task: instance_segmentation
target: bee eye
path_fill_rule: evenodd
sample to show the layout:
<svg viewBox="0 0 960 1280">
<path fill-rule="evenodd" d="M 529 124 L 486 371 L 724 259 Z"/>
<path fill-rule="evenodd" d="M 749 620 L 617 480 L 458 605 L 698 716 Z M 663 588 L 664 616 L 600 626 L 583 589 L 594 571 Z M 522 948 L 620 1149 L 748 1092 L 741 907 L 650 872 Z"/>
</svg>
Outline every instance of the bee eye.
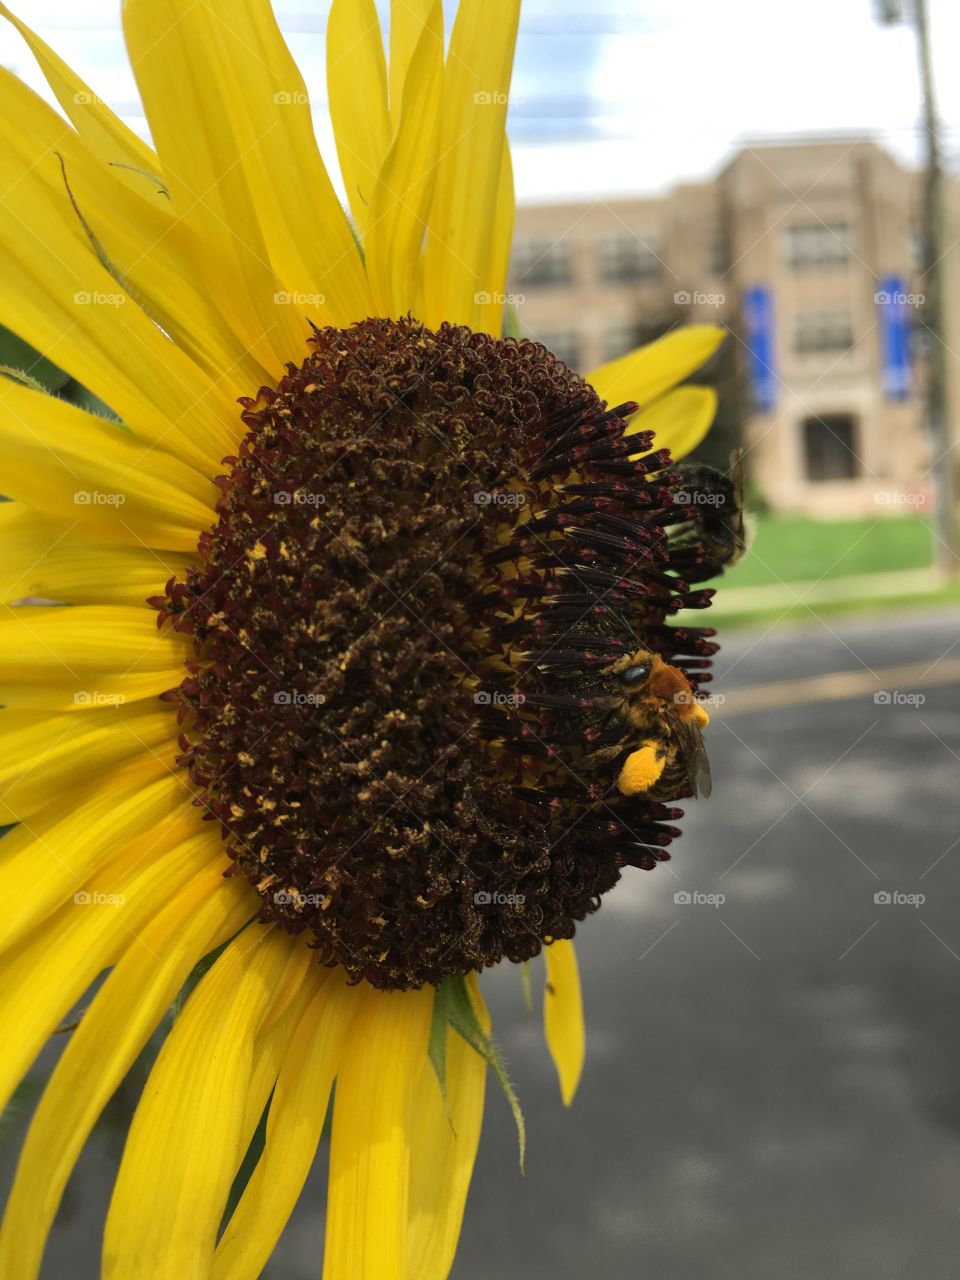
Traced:
<svg viewBox="0 0 960 1280">
<path fill-rule="evenodd" d="M 637 663 L 624 670 L 620 675 L 620 678 L 623 683 L 629 685 L 635 685 L 644 681 L 650 674 L 650 663 Z"/>
</svg>

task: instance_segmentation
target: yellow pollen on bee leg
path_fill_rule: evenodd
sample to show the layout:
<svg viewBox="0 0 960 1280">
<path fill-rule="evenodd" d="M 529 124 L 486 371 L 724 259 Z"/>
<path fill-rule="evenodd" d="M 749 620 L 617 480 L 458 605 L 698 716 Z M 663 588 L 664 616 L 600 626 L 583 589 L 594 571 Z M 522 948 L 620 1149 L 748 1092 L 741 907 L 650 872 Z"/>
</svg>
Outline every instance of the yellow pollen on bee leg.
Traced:
<svg viewBox="0 0 960 1280">
<path fill-rule="evenodd" d="M 648 791 L 659 780 L 664 768 L 666 757 L 659 754 L 656 744 L 649 742 L 629 755 L 623 767 L 618 780 L 618 786 L 621 793 L 628 796 Z"/>
<path fill-rule="evenodd" d="M 693 714 L 694 723 L 701 728 L 705 728 L 710 723 L 710 719 L 709 715 L 701 703 L 694 703 Z"/>
</svg>

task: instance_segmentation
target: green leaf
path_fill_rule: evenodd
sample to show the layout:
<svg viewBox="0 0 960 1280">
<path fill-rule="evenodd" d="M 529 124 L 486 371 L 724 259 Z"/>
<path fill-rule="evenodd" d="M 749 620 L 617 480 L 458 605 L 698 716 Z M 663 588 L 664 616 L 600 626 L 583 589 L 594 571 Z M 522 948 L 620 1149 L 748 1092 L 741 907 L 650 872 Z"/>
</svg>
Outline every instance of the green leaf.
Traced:
<svg viewBox="0 0 960 1280">
<path fill-rule="evenodd" d="M 467 989 L 465 975 L 458 975 L 442 980 L 437 989 L 437 1001 L 441 1002 L 448 1022 L 489 1065 L 498 1079 L 512 1113 L 517 1128 L 520 1170 L 524 1172 L 526 1137 L 524 1119 L 516 1093 L 507 1075 L 503 1060 L 498 1049 L 479 1023 Z"/>
</svg>

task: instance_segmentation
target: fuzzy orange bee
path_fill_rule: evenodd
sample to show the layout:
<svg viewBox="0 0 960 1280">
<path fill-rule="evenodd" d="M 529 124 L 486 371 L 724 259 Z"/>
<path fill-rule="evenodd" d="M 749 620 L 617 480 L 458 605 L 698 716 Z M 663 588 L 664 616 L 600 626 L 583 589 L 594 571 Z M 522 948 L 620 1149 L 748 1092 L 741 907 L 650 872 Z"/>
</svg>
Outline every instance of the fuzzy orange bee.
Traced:
<svg viewBox="0 0 960 1280">
<path fill-rule="evenodd" d="M 594 705 L 609 712 L 607 722 L 618 718 L 638 734 L 639 744 L 624 761 L 617 781 L 620 792 L 627 796 L 645 794 L 657 799 L 674 797 L 688 784 L 698 796 L 709 796 L 711 789 L 710 770 L 701 731 L 709 722 L 708 712 L 697 701 L 687 676 L 678 668 L 668 664 L 658 654 L 639 649 L 605 668 L 602 674 L 618 691 L 597 699 Z M 593 767 L 621 757 L 623 745 L 602 748 L 588 757 Z"/>
</svg>

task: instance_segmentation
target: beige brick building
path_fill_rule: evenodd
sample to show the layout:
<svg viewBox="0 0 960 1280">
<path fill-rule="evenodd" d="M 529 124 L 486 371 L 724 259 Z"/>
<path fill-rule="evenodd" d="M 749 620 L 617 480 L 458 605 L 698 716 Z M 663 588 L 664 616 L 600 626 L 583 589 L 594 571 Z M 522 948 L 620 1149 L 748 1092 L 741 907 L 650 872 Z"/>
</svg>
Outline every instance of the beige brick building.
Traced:
<svg viewBox="0 0 960 1280">
<path fill-rule="evenodd" d="M 680 185 L 662 197 L 529 206 L 518 209 L 510 288 L 517 297 L 521 326 L 582 371 L 623 353 L 648 334 L 688 320 L 716 320 L 729 327 L 750 392 L 741 405 L 749 474 L 773 508 L 825 514 L 873 514 L 921 508 L 931 495 L 930 453 L 922 401 L 922 319 L 918 224 L 920 180 L 870 140 L 841 140 L 744 147 L 712 182 Z M 946 244 L 960 237 L 960 201 L 951 189 Z M 947 289 L 952 328 L 960 332 L 960 294 Z M 765 314 L 757 320 L 758 290 Z"/>
</svg>

